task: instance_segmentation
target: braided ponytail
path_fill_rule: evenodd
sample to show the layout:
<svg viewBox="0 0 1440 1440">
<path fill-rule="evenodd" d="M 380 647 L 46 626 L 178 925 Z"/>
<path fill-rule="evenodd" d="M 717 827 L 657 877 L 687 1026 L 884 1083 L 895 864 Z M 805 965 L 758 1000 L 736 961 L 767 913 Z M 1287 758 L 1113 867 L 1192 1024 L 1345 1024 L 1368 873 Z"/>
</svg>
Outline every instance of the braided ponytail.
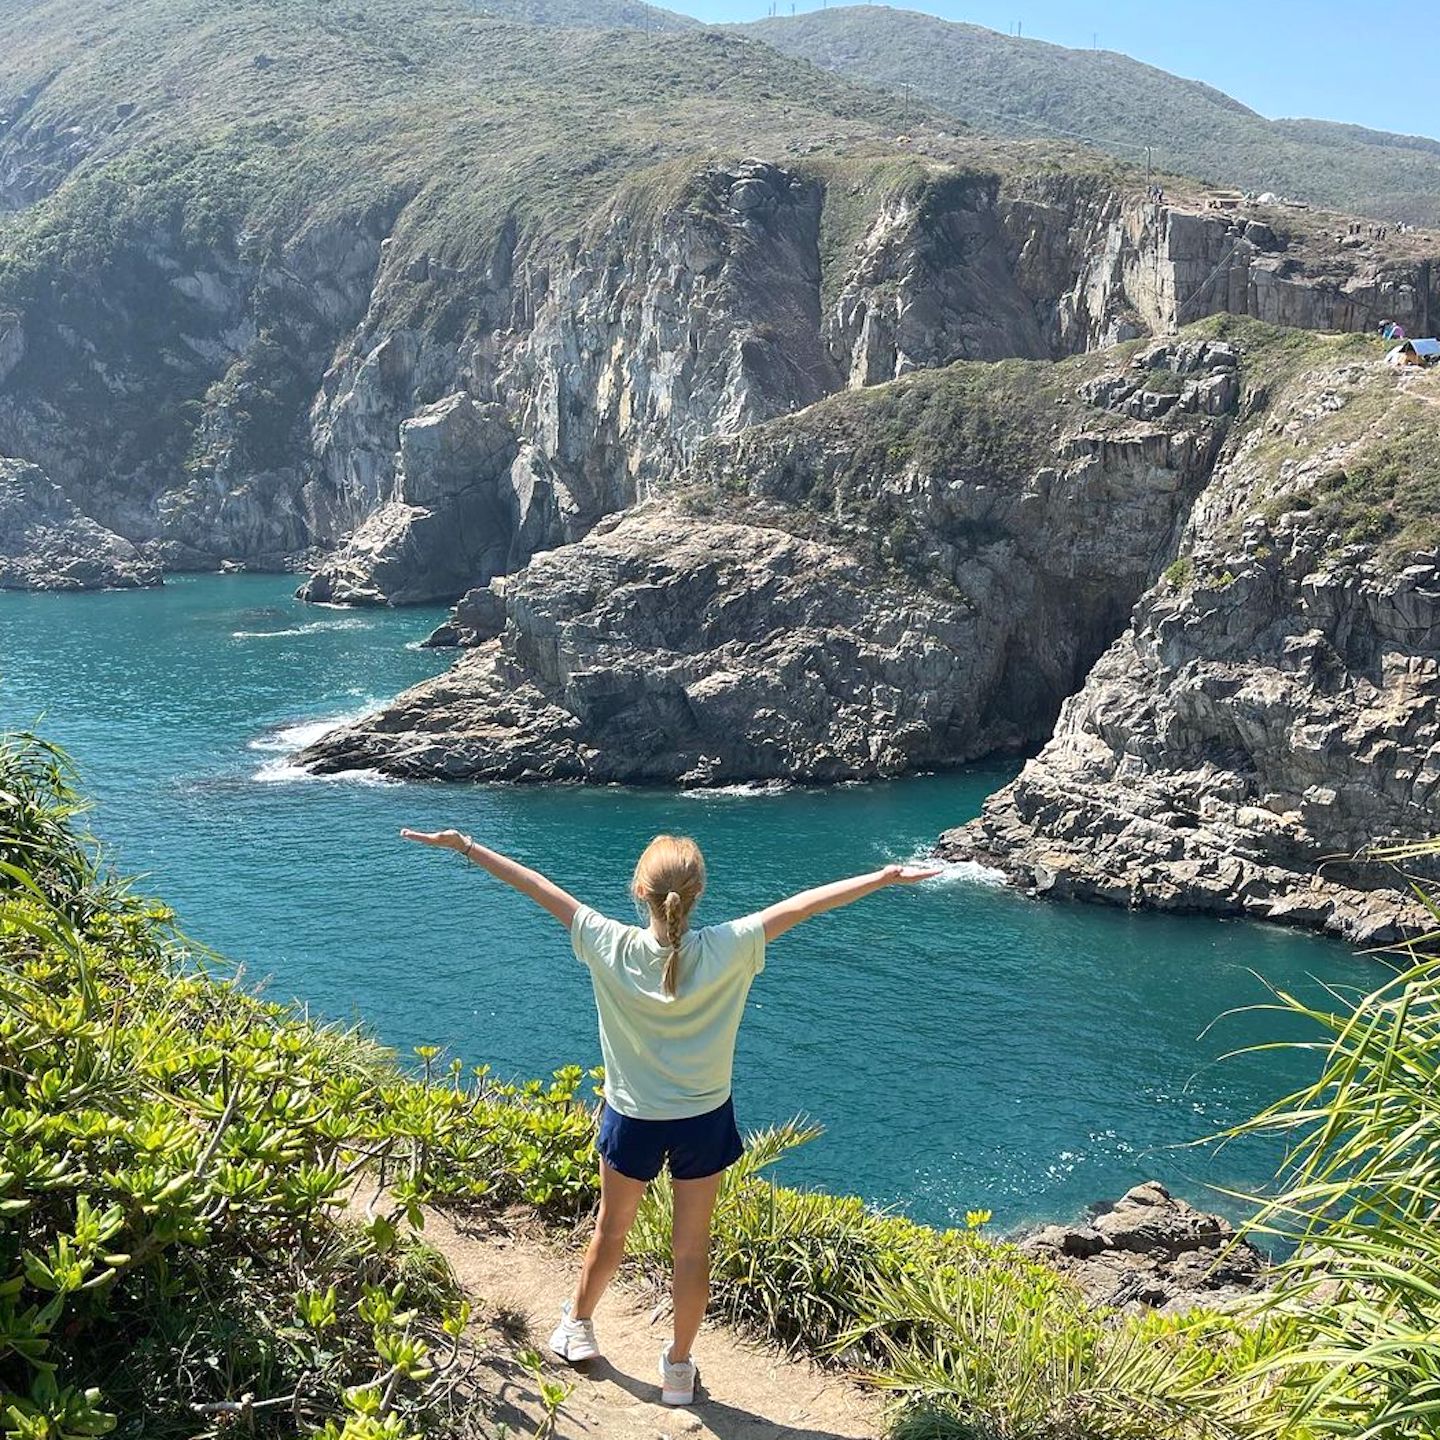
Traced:
<svg viewBox="0 0 1440 1440">
<path fill-rule="evenodd" d="M 669 949 L 664 969 L 662 983 L 666 995 L 673 998 L 677 994 L 680 945 L 683 933 L 686 911 L 679 894 L 672 890 L 666 894 L 662 907 L 663 927 L 663 938 Z"/>
<path fill-rule="evenodd" d="M 681 946 L 691 913 L 704 889 L 706 872 L 703 857 L 694 841 L 684 837 L 661 835 L 652 840 L 637 862 L 631 885 L 633 897 L 648 910 L 655 932 L 667 949 L 662 978 L 663 992 L 672 999 L 679 992 Z"/>
</svg>

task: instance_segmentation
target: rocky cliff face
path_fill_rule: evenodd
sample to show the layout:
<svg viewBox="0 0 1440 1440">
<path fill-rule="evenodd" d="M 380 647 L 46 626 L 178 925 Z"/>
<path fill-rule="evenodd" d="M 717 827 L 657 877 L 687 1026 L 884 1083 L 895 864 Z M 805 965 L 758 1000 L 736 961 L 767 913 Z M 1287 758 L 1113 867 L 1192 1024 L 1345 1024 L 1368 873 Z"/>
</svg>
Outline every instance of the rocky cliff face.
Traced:
<svg viewBox="0 0 1440 1440">
<path fill-rule="evenodd" d="M 0 589 L 43 589 L 66 590 L 128 588 L 160 584 L 160 568 L 145 560 L 131 543 L 81 514 L 36 466 L 0 457 Z"/>
<path fill-rule="evenodd" d="M 1432 300 L 1429 266 L 1417 257 L 1335 252 L 1312 240 L 1283 241 L 1269 225 L 1224 214 L 1142 204 L 1090 181 L 1016 181 L 937 171 L 912 190 L 878 190 L 829 298 L 820 259 L 840 177 L 749 160 L 696 173 L 669 209 L 645 221 L 620 206 L 603 213 L 579 241 L 543 254 L 502 236 L 460 339 L 393 324 L 397 311 L 443 309 L 457 281 L 421 257 L 381 271 L 366 320 L 327 377 L 311 418 L 315 455 L 344 515 L 363 516 L 392 482 L 395 434 L 426 394 L 456 386 L 511 413 L 522 445 L 507 507 L 524 521 L 492 537 L 516 565 L 540 548 L 575 540 L 601 516 L 676 483 L 709 436 L 733 434 L 846 387 L 865 386 L 959 359 L 1056 358 L 1222 311 L 1312 328 L 1371 328 L 1377 314 L 1423 328 Z M 424 548 L 411 549 L 411 574 L 393 590 L 363 574 L 368 539 L 336 560 L 371 597 L 423 592 Z"/>
<path fill-rule="evenodd" d="M 1053 738 L 975 822 L 943 837 L 944 854 L 986 858 L 1038 893 L 1168 909 L 1236 913 L 1324 928 L 1359 941 L 1385 941 L 1422 916 L 1407 908 L 1392 873 L 1354 859 L 1371 842 L 1433 835 L 1440 791 L 1440 557 L 1433 548 L 1434 435 L 1439 376 L 1398 379 L 1372 360 L 1310 369 L 1279 396 L 1265 422 L 1245 427 L 1192 514 L 1180 559 L 1138 605 L 1132 621 L 1063 710 Z M 1388 529 L 1395 533 L 1388 551 L 1375 540 Z"/>
<path fill-rule="evenodd" d="M 516 437 L 501 407 L 477 405 L 467 394 L 458 393 L 424 409 L 401 424 L 399 460 L 391 498 L 365 520 L 343 548 L 328 558 L 300 591 L 300 597 L 314 601 L 405 604 L 447 600 L 473 582 L 483 582 L 513 567 L 511 548 L 534 529 L 512 472 L 517 462 Z"/>
<path fill-rule="evenodd" d="M 597 527 L 586 540 L 533 558 L 525 570 L 472 592 L 439 637 L 474 647 L 448 675 L 415 688 L 376 716 L 327 738 L 302 758 L 323 769 L 372 768 L 413 777 L 658 781 L 703 784 L 762 779 L 834 781 L 934 768 L 1038 742 L 1152 576 L 1208 471 L 1237 395 L 1233 347 L 1203 343 L 1159 347 L 1139 357 L 1134 388 L 1164 380 L 1162 413 L 1144 419 L 1076 397 L 1041 365 L 925 373 L 871 395 L 832 400 L 806 413 L 703 446 L 683 495 Z"/>
<path fill-rule="evenodd" d="M 962 359 L 1056 358 L 1224 310 L 1306 327 L 1367 328 L 1381 315 L 1421 328 L 1435 300 L 1428 259 L 1399 244 L 1346 250 L 1311 216 L 1308 230 L 1196 208 L 1196 196 L 1156 207 L 1092 176 L 978 170 L 945 158 L 829 158 L 697 163 L 617 186 L 573 227 L 556 232 L 489 218 L 461 264 L 431 242 L 425 207 L 398 184 L 366 205 L 265 240 L 162 215 L 132 226 L 58 286 L 38 264 L 0 298 L 0 449 L 37 461 L 78 507 L 170 568 L 212 568 L 225 559 L 267 569 L 301 566 L 330 551 L 309 594 L 392 602 L 455 595 L 544 548 L 579 538 L 601 517 L 676 483 L 710 436 L 729 435 L 837 392 Z M 462 563 L 446 523 L 393 531 L 413 477 L 398 469 L 403 427 L 452 394 L 501 410 L 515 437 L 507 478 L 497 481 L 489 439 L 454 437 L 448 517 L 469 534 Z M 50 133 L 18 127 L 6 144 L 17 202 L 39 203 L 63 169 Z M 68 165 L 115 141 L 98 131 Z"/>
<path fill-rule="evenodd" d="M 1440 777 L 1440 557 L 1434 550 L 1434 419 L 1440 374 L 1400 377 L 1380 362 L 1378 345 L 1241 326 L 1223 340 L 1213 325 L 1186 339 L 1052 364 L 958 365 L 845 396 L 703 446 L 676 493 L 469 593 L 433 640 L 468 647 L 457 667 L 305 755 L 319 769 L 375 768 L 407 776 L 724 783 L 760 779 L 831 781 L 928 769 L 1049 742 L 974 823 L 943 838 L 942 853 L 997 864 L 1033 893 L 1268 918 L 1383 941 L 1413 919 L 1394 876 L 1351 859 L 1369 841 L 1428 834 Z"/>
</svg>

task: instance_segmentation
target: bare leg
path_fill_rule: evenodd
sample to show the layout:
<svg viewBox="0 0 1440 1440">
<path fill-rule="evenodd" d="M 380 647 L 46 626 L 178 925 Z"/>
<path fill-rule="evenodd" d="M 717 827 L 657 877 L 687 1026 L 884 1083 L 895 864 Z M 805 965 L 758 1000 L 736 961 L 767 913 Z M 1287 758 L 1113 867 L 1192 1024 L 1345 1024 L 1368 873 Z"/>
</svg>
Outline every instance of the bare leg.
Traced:
<svg viewBox="0 0 1440 1440">
<path fill-rule="evenodd" d="M 723 1172 L 708 1177 L 673 1182 L 674 1214 L 672 1237 L 674 1336 L 670 1351 L 671 1361 L 679 1362 L 688 1359 L 708 1302 L 711 1220 Z"/>
<path fill-rule="evenodd" d="M 618 1172 L 601 1159 L 601 1202 L 595 1230 L 585 1255 L 571 1313 L 574 1319 L 589 1319 L 617 1270 L 623 1256 L 625 1242 L 646 1189 L 646 1182 L 633 1179 Z"/>
</svg>

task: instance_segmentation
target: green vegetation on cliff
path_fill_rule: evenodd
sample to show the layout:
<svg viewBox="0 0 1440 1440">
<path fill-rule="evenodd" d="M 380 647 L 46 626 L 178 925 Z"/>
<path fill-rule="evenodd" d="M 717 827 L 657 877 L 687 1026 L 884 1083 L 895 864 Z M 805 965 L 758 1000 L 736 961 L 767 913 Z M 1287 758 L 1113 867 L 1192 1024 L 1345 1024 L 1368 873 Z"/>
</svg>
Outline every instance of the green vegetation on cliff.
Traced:
<svg viewBox="0 0 1440 1440">
<path fill-rule="evenodd" d="M 1213 87 L 1173 75 L 1112 51 L 1071 49 L 901 9 L 869 5 L 839 7 L 765 20 L 740 28 L 786 53 L 848 77 L 911 92 L 918 101 L 935 105 L 982 133 L 1027 137 L 1085 138 L 1143 165 L 1147 145 L 1158 168 L 1243 190 L 1271 191 L 1346 211 L 1423 224 L 1440 224 L 1440 140 L 1393 134 L 1317 120 L 1268 120 Z"/>
</svg>

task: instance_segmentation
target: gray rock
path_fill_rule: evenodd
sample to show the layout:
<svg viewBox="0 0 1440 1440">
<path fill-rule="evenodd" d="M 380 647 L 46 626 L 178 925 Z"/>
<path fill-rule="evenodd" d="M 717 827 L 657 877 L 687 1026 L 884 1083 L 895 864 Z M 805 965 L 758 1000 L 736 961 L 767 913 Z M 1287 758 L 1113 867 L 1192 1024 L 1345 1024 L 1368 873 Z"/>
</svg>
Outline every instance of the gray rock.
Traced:
<svg viewBox="0 0 1440 1440">
<path fill-rule="evenodd" d="M 1159 1182 L 1149 1181 L 1131 1188 L 1119 1201 L 1096 1206 L 1086 1220 L 1074 1225 L 1051 1225 L 1020 1238 L 1021 1252 L 1067 1273 L 1094 1305 L 1125 1310 L 1155 1309 L 1167 1314 L 1178 1314 L 1199 1306 L 1218 1309 L 1243 1300 L 1267 1284 L 1265 1256 L 1241 1239 L 1223 1217 L 1202 1212 L 1171 1196 Z"/>
<path fill-rule="evenodd" d="M 0 589 L 86 590 L 160 585 L 159 567 L 145 559 L 131 543 L 83 514 L 36 466 L 0 457 Z"/>
<path fill-rule="evenodd" d="M 1128 906 L 1240 915 L 1326 929 L 1363 944 L 1386 944 L 1430 923 L 1395 870 L 1354 858 L 1375 841 L 1422 839 L 1434 834 L 1440 785 L 1440 593 L 1432 556 L 1415 555 L 1410 565 L 1380 565 L 1369 545 L 1336 546 L 1336 537 L 1302 510 L 1271 523 L 1264 508 L 1278 485 L 1305 495 L 1339 467 L 1360 462 L 1382 423 L 1324 429 L 1319 420 L 1394 397 L 1394 384 L 1375 367 L 1350 367 L 1303 376 L 1224 457 L 1192 513 L 1185 547 L 1190 578 L 1162 580 L 1140 599 L 1129 624 L 1063 709 L 1051 740 L 1011 784 L 988 801 L 980 818 L 942 837 L 942 853 L 998 864 L 1021 886 L 1047 895 Z M 1266 457 L 1265 436 L 1293 435 L 1279 480 Z"/>
<path fill-rule="evenodd" d="M 1067 426 L 1056 444 L 1032 452 L 1057 461 L 1032 472 L 1029 446 L 985 452 L 987 468 L 972 473 L 965 430 L 921 471 L 901 447 L 855 474 L 866 413 L 835 403 L 701 447 L 684 504 L 653 503 L 599 524 L 584 541 L 536 555 L 523 571 L 470 592 L 431 640 L 471 647 L 449 675 L 416 688 L 363 724 L 324 740 L 305 758 L 323 768 L 376 768 L 409 776 L 715 783 L 776 778 L 818 782 L 889 775 L 958 763 L 1037 742 L 1146 584 L 1160 547 L 1203 482 L 1224 426 L 1192 414 L 1154 426 L 1100 413 L 1036 405 L 1033 424 Z M 882 399 L 941 425 L 956 404 L 944 380 L 916 376 Z M 830 502 L 822 519 L 813 498 L 849 490 L 849 512 Z M 1012 404 L 1005 390 L 963 402 Z"/>
<path fill-rule="evenodd" d="M 509 566 L 513 539 L 519 527 L 519 498 L 509 476 L 518 451 L 514 434 L 500 406 L 477 404 L 469 395 L 458 393 L 425 408 L 400 426 L 400 452 L 391 500 L 371 514 L 345 545 L 329 557 L 297 592 L 302 599 L 357 604 L 418 604 L 453 599 L 474 583 L 486 581 Z"/>
</svg>

